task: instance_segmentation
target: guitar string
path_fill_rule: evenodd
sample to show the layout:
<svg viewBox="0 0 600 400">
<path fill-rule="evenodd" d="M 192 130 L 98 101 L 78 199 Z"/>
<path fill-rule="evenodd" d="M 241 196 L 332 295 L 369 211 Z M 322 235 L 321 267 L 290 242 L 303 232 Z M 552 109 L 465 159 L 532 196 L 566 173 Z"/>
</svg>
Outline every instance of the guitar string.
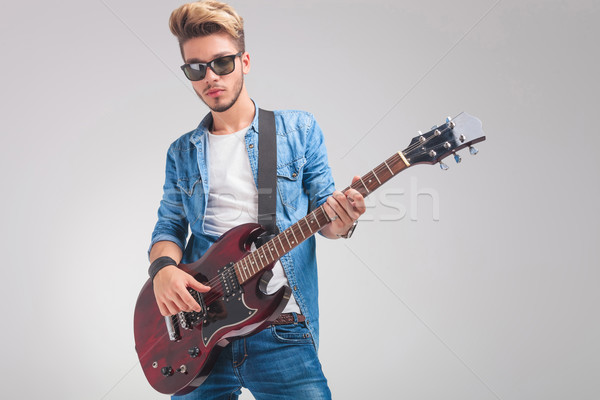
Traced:
<svg viewBox="0 0 600 400">
<path fill-rule="evenodd" d="M 274 239 L 280 236 L 286 236 L 286 241 L 290 241 L 287 238 L 288 234 L 286 232 L 294 230 L 298 231 L 299 235 L 303 230 L 299 223 L 303 219 L 301 219 L 277 236 L 266 243 L 260 248 L 248 254 L 233 264 L 228 270 L 235 271 L 236 269 L 240 270 L 240 264 L 243 260 L 252 256 L 254 258 L 254 262 L 250 261 L 250 264 L 258 266 L 259 262 L 256 261 L 256 255 L 258 255 L 259 260 L 267 260 L 267 266 L 273 262 L 277 261 L 277 259 L 270 257 L 264 250 L 265 248 L 269 249 L 271 248 L 277 253 L 277 246 Z M 221 281 L 221 274 L 217 275 L 209 281 L 203 284 L 212 287 Z M 317 212 L 323 207 L 319 207 L 306 216 L 313 214 L 313 220 L 318 220 Z M 287 249 L 282 240 L 280 240 L 282 250 L 286 253 L 292 250 L 292 248 Z M 261 265 L 258 270 L 250 275 L 253 276 L 256 272 L 260 272 L 265 267 Z M 308 224 L 307 226 L 311 233 L 310 236 L 314 235 L 314 233 Z M 270 258 L 274 259 L 272 261 L 268 262 Z M 324 210 L 320 211 L 325 214 Z M 272 247 L 268 245 L 272 243 Z M 303 238 L 306 235 L 302 234 Z M 260 264 L 263 265 L 262 261 Z M 260 252 L 263 254 L 258 254 Z M 253 267 L 251 267 L 253 272 Z"/>
<path fill-rule="evenodd" d="M 413 146 L 410 145 L 402 152 L 411 151 L 425 144 L 432 139 L 436 137 L 436 136 L 432 134 L 432 135 L 423 142 L 418 142 L 412 145 Z M 382 173 L 380 172 L 385 171 L 385 168 L 380 164 L 372 170 L 373 172 L 377 169 L 379 169 L 380 170 L 376 172 Z M 218 279 L 218 277 L 214 277 L 216 278 L 213 278 L 213 282 L 208 281 L 208 286 L 213 286 L 210 284 L 214 284 L 215 279 Z M 446 127 L 441 129 L 440 132 L 443 133 L 449 129 L 448 125 Z M 299 226 L 300 219 L 299 221 L 290 227 L 290 228 L 294 228 L 297 223 Z M 419 155 L 424 154 L 424 153 L 428 151 L 424 151 L 416 154 Z M 299 228 L 300 232 L 302 232 L 302 228 L 300 226 Z M 360 181 L 355 182 L 355 183 L 359 188 L 358 182 Z M 246 258 L 250 255 L 247 255 L 247 256 L 243 258 Z M 282 233 L 282 234 L 286 232 L 287 230 L 283 232 Z M 370 172 L 365 175 L 365 176 L 369 174 Z M 312 212 L 315 213 L 316 210 Z M 282 247 L 285 249 L 285 246 Z M 354 184 L 350 186 L 352 187 Z M 267 242 L 270 243 L 271 241 Z M 238 262 L 241 261 L 240 259 Z M 440 128 L 435 128 L 438 129 Z M 289 251 L 292 249 L 288 250 Z M 255 262 L 256 264 L 256 259 Z"/>
<path fill-rule="evenodd" d="M 264 250 L 265 246 L 272 244 L 274 249 L 276 249 L 274 238 L 259 249 L 247 255 L 239 260 L 225 271 L 219 274 L 204 284 L 212 288 L 209 292 L 202 293 L 194 291 L 200 295 L 205 296 L 204 301 L 206 305 L 212 304 L 212 303 L 223 295 L 219 291 L 224 292 L 222 281 L 229 278 L 232 278 L 236 271 L 236 266 L 239 271 L 240 263 L 252 256 L 254 259 L 254 265 L 257 265 L 256 258 L 257 253 L 261 251 L 263 256 L 268 260 L 270 259 Z M 294 230 L 302 232 L 303 230 L 300 225 L 301 219 L 287 230 L 281 233 L 281 235 L 285 235 L 287 241 L 288 231 L 294 234 Z M 380 175 L 388 169 L 381 164 L 372 170 L 376 175 Z M 292 248 L 288 249 L 283 243 L 280 239 L 282 249 L 285 253 L 290 252 Z M 255 272 L 253 271 L 250 277 L 261 271 L 265 267 L 259 267 L 259 270 Z M 357 181 L 351 186 L 356 186 L 356 188 L 360 188 L 359 181 Z M 310 231 L 310 236 L 315 235 L 309 225 L 306 225 Z M 316 213 L 318 209 L 310 213 L 318 219 Z M 393 167 L 398 161 L 389 160 Z M 259 259 L 265 259 L 259 253 L 258 255 Z M 277 260 L 274 260 L 266 265 L 268 265 Z M 325 214 L 324 210 L 320 211 Z M 303 238 L 306 235 L 302 234 Z"/>
<path fill-rule="evenodd" d="M 265 248 L 269 249 L 273 249 L 274 252 L 278 253 L 277 246 L 274 238 L 262 246 L 262 247 L 247 255 L 239 260 L 225 271 L 229 275 L 228 278 L 232 278 L 236 274 L 236 270 L 240 272 L 242 260 L 252 257 L 256 260 L 258 254 L 258 259 L 266 262 L 266 264 L 262 262 L 259 264 L 264 265 L 269 265 L 278 260 L 280 258 L 274 258 L 271 251 L 271 257 L 266 253 Z M 211 287 L 211 291 L 205 293 L 208 295 L 204 302 L 211 302 L 222 296 L 218 293 L 211 293 L 213 288 L 219 289 L 222 288 L 222 280 L 227 278 L 223 272 L 206 283 L 204 283 Z M 254 267 L 251 267 L 251 271 L 249 279 L 259 272 L 263 270 L 265 266 L 259 266 L 257 260 L 250 264 L 258 267 L 258 271 L 254 271 Z M 284 244 L 282 240 L 280 240 L 281 247 L 284 253 L 291 251 L 293 247 L 288 249 Z M 299 223 L 290 227 L 289 230 L 303 230 Z M 283 235 L 288 236 L 288 229 L 279 235 Z M 311 232 L 311 236 L 315 234 L 308 224 L 307 226 Z M 317 218 L 316 213 L 317 209 L 310 214 L 316 214 L 313 216 Z M 259 254 L 255 253 L 262 252 Z"/>
<path fill-rule="evenodd" d="M 197 292 L 205 297 L 204 300 L 207 305 L 213 302 L 222 296 L 218 291 L 223 288 L 222 281 L 225 277 L 222 272 L 207 282 L 202 284 L 212 287 L 209 292 L 202 293 Z M 239 269 L 240 263 L 252 256 L 255 260 L 253 264 L 250 260 L 251 265 L 258 265 L 255 252 L 261 251 L 268 261 L 269 258 L 264 251 L 265 246 L 267 246 L 272 242 L 274 248 L 276 249 L 276 245 L 274 239 L 273 239 L 260 248 L 240 259 L 226 271 L 230 274 L 235 274 L 236 265 Z M 286 241 L 288 241 L 288 231 L 294 235 L 296 230 L 299 237 L 302 230 L 304 229 L 300 226 L 301 219 L 279 235 L 286 236 Z M 372 170 L 377 176 L 382 176 L 384 172 L 389 172 L 383 164 L 380 164 Z M 283 241 L 281 239 L 280 241 L 282 249 L 286 254 L 293 249 L 293 247 L 288 249 L 288 246 L 283 245 Z M 326 214 L 322 207 L 322 206 L 310 213 L 318 219 L 317 212 L 321 207 L 321 212 L 325 215 Z M 265 268 L 261 267 L 255 273 L 253 269 L 250 278 Z M 360 181 L 356 181 L 351 187 L 355 185 L 357 189 L 360 188 Z M 310 236 L 314 235 L 317 232 L 313 232 L 309 225 L 307 225 L 311 233 Z M 397 163 L 390 160 L 393 166 Z M 276 259 L 267 264 L 268 265 L 276 261 Z M 302 234 L 303 238 L 306 235 Z"/>
<path fill-rule="evenodd" d="M 263 247 L 263 250 L 258 249 L 248 254 L 244 257 L 239 260 L 230 267 L 224 272 L 219 274 L 204 284 L 212 288 L 209 292 L 202 293 L 194 290 L 198 295 L 202 296 L 206 295 L 204 301 L 206 305 L 210 304 L 222 296 L 222 295 L 218 293 L 218 289 L 223 289 L 223 285 L 222 281 L 225 279 L 234 279 L 233 274 L 234 276 L 237 268 L 239 273 L 240 267 L 240 262 L 246 259 L 247 260 L 251 255 L 254 259 L 254 265 L 258 265 L 258 262 L 256 260 L 256 256 L 259 251 L 262 251 L 262 254 L 258 254 L 258 256 L 268 261 L 269 257 L 266 253 Z M 417 148 L 422 146 L 426 144 L 434 138 L 437 137 L 435 134 L 431 134 L 425 141 L 421 142 L 417 141 L 413 145 L 409 145 L 406 149 L 402 151 L 402 154 L 406 154 L 406 152 L 410 152 Z M 299 232 L 297 232 L 302 234 L 303 238 L 305 238 L 304 231 L 300 225 L 301 219 L 294 224 L 287 230 L 281 233 L 281 235 L 285 235 L 287 240 L 289 240 L 286 232 L 290 231 L 293 235 L 295 234 L 294 230 L 296 227 Z M 386 167 L 382 166 L 387 163 L 389 159 L 384 163 L 377 166 L 371 171 L 363 176 L 366 176 L 372 173 L 377 176 L 386 171 Z M 372 191 L 367 188 L 362 179 L 357 181 L 349 186 L 358 190 L 362 184 L 368 192 Z M 294 248 L 286 249 L 286 247 L 283 243 L 280 238 L 279 238 L 282 249 L 286 254 Z M 252 270 L 250 277 L 251 278 L 257 273 L 263 270 L 265 266 L 261 266 L 256 273 L 251 266 Z M 441 132 L 439 133 L 444 133 L 451 128 L 447 124 L 443 129 L 435 128 Z M 428 150 L 422 150 L 422 151 L 413 155 L 413 156 L 418 156 L 424 154 L 428 152 Z M 272 242 L 273 247 L 276 251 L 276 245 L 273 239 L 268 242 L 264 245 L 267 245 Z M 309 228 L 310 232 L 310 236 L 315 234 L 307 223 L 307 227 Z M 266 265 L 269 265 L 278 260 L 274 258 L 274 260 Z M 310 214 L 316 214 L 317 209 Z M 397 164 L 393 160 L 389 160 L 394 164 Z M 444 146 L 443 144 L 438 145 L 434 147 Z M 253 265 L 252 261 L 250 261 L 250 265 Z M 224 275 L 224 273 L 228 274 L 229 276 Z M 391 175 L 395 175 L 390 171 Z M 237 285 L 241 285 L 239 281 Z M 380 185 L 374 188 L 377 189 Z M 321 211 L 324 213 L 324 210 Z M 393 156 L 389 158 L 393 158 Z M 361 183 L 359 186 L 359 182 Z M 300 243 L 296 244 L 299 245 Z"/>
<path fill-rule="evenodd" d="M 271 248 L 277 253 L 277 246 L 274 238 L 260 248 L 240 259 L 225 271 L 219 274 L 204 284 L 210 286 L 211 290 L 203 294 L 194 290 L 196 292 L 207 297 L 203 299 L 207 305 L 213 302 L 222 296 L 218 289 L 223 289 L 223 285 L 222 281 L 231 278 L 236 274 L 236 269 L 239 273 L 241 263 L 246 259 L 252 256 L 255 262 L 249 261 L 258 267 L 257 256 L 259 260 L 266 260 L 268 266 L 278 260 L 273 257 L 271 252 L 271 257 L 263 250 Z M 303 229 L 300 224 L 301 220 L 277 236 L 285 235 L 288 242 L 288 231 L 295 235 L 294 231 L 298 231 L 298 236 Z M 323 215 L 326 215 L 325 211 L 320 207 L 309 214 L 307 216 L 312 214 L 312 220 L 319 220 L 317 213 L 320 208 Z M 265 264 L 261 261 L 258 271 L 254 271 L 252 266 L 251 278 L 257 273 L 264 269 Z M 292 250 L 293 247 L 288 249 L 279 237 L 280 244 L 284 254 Z M 310 236 L 315 234 L 307 223 L 308 230 L 310 231 Z M 303 233 L 302 237 L 307 237 Z M 294 244 L 296 241 L 292 241 Z"/>
</svg>

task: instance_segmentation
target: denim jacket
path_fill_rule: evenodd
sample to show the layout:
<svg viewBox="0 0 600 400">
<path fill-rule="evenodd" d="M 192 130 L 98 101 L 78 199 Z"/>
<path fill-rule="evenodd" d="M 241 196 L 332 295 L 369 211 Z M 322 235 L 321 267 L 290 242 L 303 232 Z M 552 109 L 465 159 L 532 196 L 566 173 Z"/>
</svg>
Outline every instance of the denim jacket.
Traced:
<svg viewBox="0 0 600 400">
<path fill-rule="evenodd" d="M 204 232 L 204 219 L 210 186 L 207 155 L 208 131 L 212 123 L 212 116 L 210 112 L 196 129 L 182 136 L 170 145 L 167 156 L 164 192 L 158 212 L 158 220 L 152 233 L 151 246 L 158 241 L 168 240 L 176 243 L 183 251 L 183 264 L 198 260 L 219 237 Z M 277 225 L 281 232 L 322 204 L 335 189 L 327 157 L 323 134 L 312 114 L 303 111 L 285 110 L 275 111 L 277 150 L 277 195 L 276 213 Z M 319 324 L 317 268 L 314 235 L 280 259 L 293 293 L 314 339 L 314 345 L 318 347 Z M 257 106 L 254 119 L 245 136 L 245 140 L 255 184 L 257 180 L 259 133 Z M 191 230 L 191 234 L 186 244 L 188 225 Z"/>
</svg>

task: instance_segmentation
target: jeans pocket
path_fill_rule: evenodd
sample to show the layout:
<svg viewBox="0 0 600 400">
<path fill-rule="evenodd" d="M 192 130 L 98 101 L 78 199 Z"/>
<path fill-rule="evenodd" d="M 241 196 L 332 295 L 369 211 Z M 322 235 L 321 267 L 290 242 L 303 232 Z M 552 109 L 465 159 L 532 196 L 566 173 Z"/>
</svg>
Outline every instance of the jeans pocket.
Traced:
<svg viewBox="0 0 600 400">
<path fill-rule="evenodd" d="M 295 323 L 297 324 L 276 325 L 271 327 L 272 334 L 276 341 L 281 343 L 294 344 L 313 344 L 312 336 L 310 332 L 306 326 L 302 323 Z"/>
</svg>

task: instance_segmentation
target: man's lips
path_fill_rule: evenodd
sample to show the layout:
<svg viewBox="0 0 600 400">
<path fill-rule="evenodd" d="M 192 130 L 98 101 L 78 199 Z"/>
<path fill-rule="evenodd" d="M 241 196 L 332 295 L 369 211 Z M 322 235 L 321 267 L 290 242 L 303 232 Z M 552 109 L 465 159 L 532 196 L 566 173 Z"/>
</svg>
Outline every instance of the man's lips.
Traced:
<svg viewBox="0 0 600 400">
<path fill-rule="evenodd" d="M 206 91 L 206 94 L 210 97 L 216 97 L 223 93 L 224 90 L 220 88 L 213 88 Z"/>
</svg>

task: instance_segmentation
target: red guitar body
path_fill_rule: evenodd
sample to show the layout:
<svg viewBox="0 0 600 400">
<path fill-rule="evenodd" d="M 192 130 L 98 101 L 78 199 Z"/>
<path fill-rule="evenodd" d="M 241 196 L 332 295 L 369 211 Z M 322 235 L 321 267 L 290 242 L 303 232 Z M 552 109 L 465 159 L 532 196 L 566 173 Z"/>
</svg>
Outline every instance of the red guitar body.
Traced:
<svg viewBox="0 0 600 400">
<path fill-rule="evenodd" d="M 189 264 L 179 264 L 180 268 L 194 276 L 199 282 L 208 283 L 212 290 L 204 295 L 206 311 L 195 320 L 179 320 L 177 316 L 170 317 L 175 331 L 171 338 L 167 328 L 168 322 L 159 312 L 150 279 L 144 285 L 137 300 L 134 317 L 134 330 L 137 353 L 143 370 L 150 384 L 160 393 L 180 395 L 191 392 L 207 378 L 222 348 L 234 339 L 256 333 L 272 323 L 284 309 L 291 295 L 291 289 L 285 286 L 272 295 L 266 295 L 266 289 L 274 262 L 265 268 L 265 272 L 253 277 L 241 285 L 225 282 L 219 277 L 225 267 L 241 259 L 250 253 L 250 247 L 257 237 L 264 232 L 262 225 L 250 223 L 239 226 L 227 232 L 196 262 Z"/>
</svg>

